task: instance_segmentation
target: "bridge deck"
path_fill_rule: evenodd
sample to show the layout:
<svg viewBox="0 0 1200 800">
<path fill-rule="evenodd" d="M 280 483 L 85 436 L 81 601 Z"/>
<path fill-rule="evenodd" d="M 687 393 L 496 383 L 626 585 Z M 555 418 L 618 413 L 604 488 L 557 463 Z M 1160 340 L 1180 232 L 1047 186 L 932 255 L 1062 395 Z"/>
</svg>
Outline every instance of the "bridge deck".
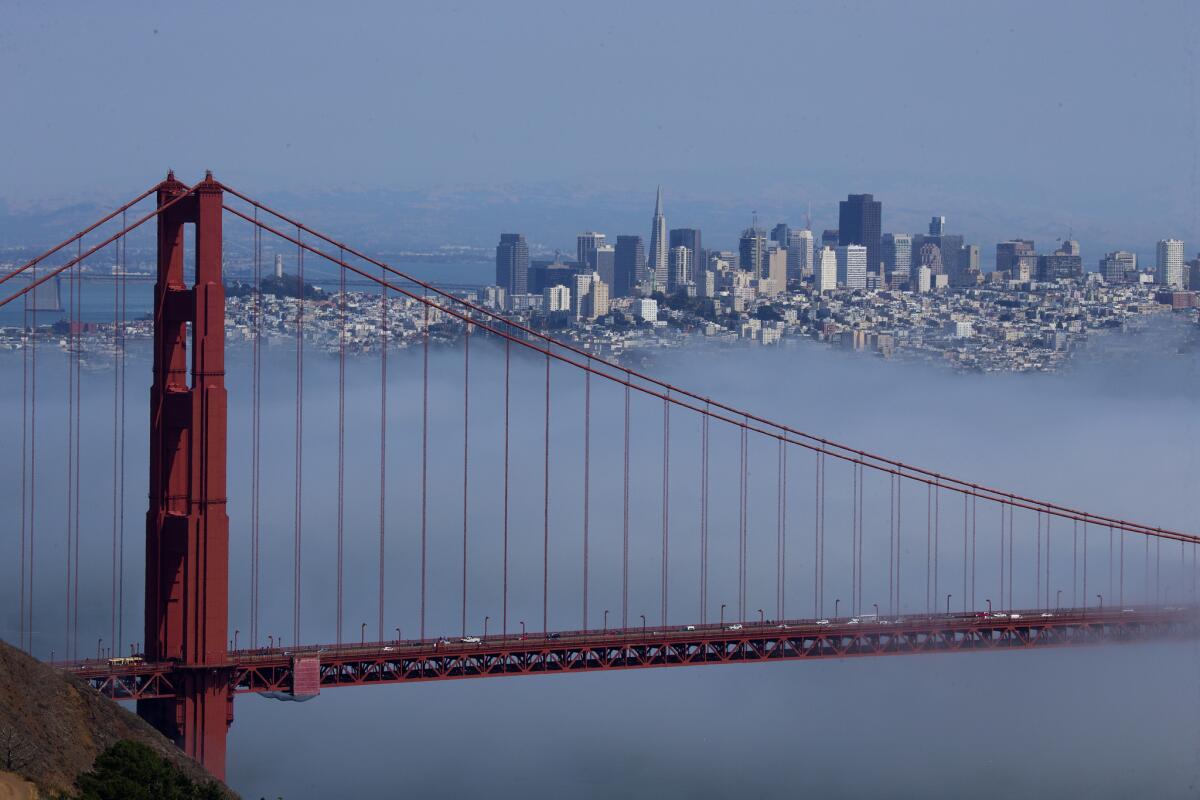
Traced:
<svg viewBox="0 0 1200 800">
<path fill-rule="evenodd" d="M 1190 637 L 1200 634 L 1200 608 L 1175 606 L 1128 609 L 1027 610 L 990 614 L 951 614 L 827 620 L 796 620 L 708 625 L 636 628 L 487 637 L 478 642 L 461 641 L 460 637 L 375 643 L 231 651 L 227 664 L 203 667 L 227 672 L 232 690 L 238 693 L 291 692 L 297 659 L 319 658 L 319 684 L 322 689 L 358 685 L 586 671 L 819 658 L 837 658 L 1097 644 L 1165 637 Z M 174 663 L 110 663 L 90 660 L 60 666 L 87 681 L 99 691 L 119 700 L 174 697 L 175 677 L 185 669 Z"/>
</svg>

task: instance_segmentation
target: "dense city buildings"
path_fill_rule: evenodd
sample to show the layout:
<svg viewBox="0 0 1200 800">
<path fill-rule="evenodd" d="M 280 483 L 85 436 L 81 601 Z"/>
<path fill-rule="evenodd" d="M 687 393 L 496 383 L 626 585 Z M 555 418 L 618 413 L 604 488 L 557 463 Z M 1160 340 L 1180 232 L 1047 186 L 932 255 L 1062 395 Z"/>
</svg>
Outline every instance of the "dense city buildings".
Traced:
<svg viewBox="0 0 1200 800">
<path fill-rule="evenodd" d="M 882 205 L 880 201 L 876 201 L 871 194 L 849 194 L 847 200 L 839 202 L 839 245 L 860 245 L 866 248 L 866 271 L 878 273 L 881 268 L 881 225 Z"/>
<path fill-rule="evenodd" d="M 529 248 L 522 233 L 506 233 L 501 235 L 500 242 L 496 249 L 496 283 L 510 295 L 525 294 L 528 289 L 528 276 L 530 265 Z"/>
</svg>

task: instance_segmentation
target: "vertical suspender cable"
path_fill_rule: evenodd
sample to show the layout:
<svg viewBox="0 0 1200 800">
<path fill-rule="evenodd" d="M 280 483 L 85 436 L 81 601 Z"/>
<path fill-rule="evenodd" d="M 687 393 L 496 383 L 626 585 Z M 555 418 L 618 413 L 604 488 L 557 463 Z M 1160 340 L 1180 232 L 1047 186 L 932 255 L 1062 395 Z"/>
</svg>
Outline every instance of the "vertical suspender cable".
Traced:
<svg viewBox="0 0 1200 800">
<path fill-rule="evenodd" d="M 544 437 L 543 536 L 543 632 L 548 632 L 548 576 L 549 554 L 549 480 L 550 458 L 550 425 L 551 391 L 550 382 L 551 360 L 548 350 L 545 361 L 545 406 Z"/>
<path fill-rule="evenodd" d="M 125 498 L 126 490 L 125 467 L 127 367 L 126 354 L 127 274 L 128 270 L 127 251 L 127 239 L 124 235 L 120 240 L 120 256 L 119 279 L 121 296 L 118 329 L 118 362 L 120 370 L 120 407 L 119 418 L 121 432 L 119 446 L 119 500 L 118 523 L 119 557 L 118 634 L 118 640 L 124 643 L 123 632 L 124 569 L 125 549 L 124 543 L 125 521 Z M 126 212 L 122 212 L 122 228 L 126 228 Z M 77 640 L 74 649 L 77 655 L 78 647 Z M 78 637 L 78 625 L 74 634 Z"/>
<path fill-rule="evenodd" d="M 504 396 L 503 484 L 502 562 L 502 633 L 507 636 L 508 584 L 508 548 L 509 526 L 509 495 L 510 417 L 510 405 L 511 339 L 505 338 Z"/>
<path fill-rule="evenodd" d="M 889 486 L 890 490 L 889 501 L 889 564 L 888 568 L 889 584 L 888 607 L 890 616 L 895 614 L 894 595 L 895 545 L 895 537 L 896 527 L 895 523 L 896 509 L 896 477 L 894 473 L 889 475 Z"/>
<path fill-rule="evenodd" d="M 380 452 L 379 485 L 379 535 L 378 558 L 378 599 L 377 620 L 378 640 L 383 642 L 385 633 L 386 545 L 387 435 L 388 400 L 387 396 L 388 378 L 388 354 L 390 331 L 390 313 L 386 281 L 381 286 L 380 305 L 381 329 L 380 370 Z"/>
<path fill-rule="evenodd" d="M 708 462 L 708 417 L 706 404 L 705 410 L 700 413 L 700 447 L 698 496 L 699 500 L 698 515 L 698 558 L 698 616 L 702 625 L 707 622 L 707 498 L 708 478 L 707 474 Z"/>
<path fill-rule="evenodd" d="M 82 306 L 82 262 L 73 269 L 76 288 L 74 295 L 75 345 L 73 349 L 75 406 L 74 472 L 68 479 L 74 481 L 74 536 L 74 551 L 73 555 L 74 585 L 72 594 L 73 628 L 78 629 L 79 604 L 78 600 L 80 551 L 81 489 L 81 443 L 82 435 L 81 418 L 82 396 L 81 388 Z M 116 569 L 116 549 L 114 540 L 113 557 L 112 626 L 111 641 L 116 646 L 117 627 L 116 606 L 118 577 Z M 73 636 L 74 649 L 77 653 L 77 636 Z"/>
<path fill-rule="evenodd" d="M 338 441 L 336 533 L 336 610 L 335 633 L 337 644 L 342 644 L 343 638 L 344 608 L 344 508 L 345 478 L 345 369 L 346 347 L 346 269 L 339 268 L 339 290 L 338 294 L 339 320 L 338 375 Z M 345 261 L 344 251 L 339 247 L 339 259 Z"/>
<path fill-rule="evenodd" d="M 784 448 L 783 439 L 779 438 L 777 442 L 777 502 L 776 506 L 777 520 L 776 565 L 776 618 L 782 620 L 784 616 L 782 609 L 782 593 L 783 579 L 781 570 L 783 562 L 783 497 L 784 493 L 783 484 L 783 458 Z"/>
<path fill-rule="evenodd" d="M 969 553 L 968 540 L 969 497 L 964 492 L 963 496 L 963 596 L 962 602 L 964 614 L 970 609 L 968 590 L 968 557 Z"/>
<path fill-rule="evenodd" d="M 30 349 L 30 494 L 28 552 L 28 578 L 26 582 L 27 601 L 25 605 L 25 628 L 27 639 L 27 651 L 32 653 L 33 641 L 35 554 L 36 526 L 36 452 L 37 430 L 36 421 L 37 399 L 37 298 L 30 293 L 32 308 L 32 333 Z M 31 281 L 37 281 L 37 268 L 33 267 L 31 274 Z"/>
<path fill-rule="evenodd" d="M 252 394 L 251 537 L 252 541 L 251 578 L 252 589 L 251 606 L 251 647 L 258 647 L 260 618 L 261 542 L 260 535 L 261 503 L 261 405 L 262 395 L 261 372 L 262 363 L 261 348 L 262 317 L 263 313 L 261 282 L 262 230 L 256 223 L 254 249 L 254 319 L 252 357 Z M 257 223 L 257 208 L 255 208 L 255 220 Z"/>
<path fill-rule="evenodd" d="M 670 400 L 668 391 L 663 403 L 663 468 L 662 491 L 662 544 L 661 585 L 661 624 L 666 626 L 668 615 L 669 583 L 669 518 L 670 496 L 669 478 L 670 470 Z"/>
<path fill-rule="evenodd" d="M 420 514 L 420 592 L 419 635 L 421 639 L 425 639 L 427 578 L 426 574 L 427 554 L 427 511 L 428 489 L 428 391 L 430 327 L 430 303 L 426 291 L 423 295 L 424 311 L 423 344 L 422 430 L 421 437 L 421 491 Z"/>
<path fill-rule="evenodd" d="M 737 567 L 738 571 L 738 620 L 743 622 L 746 618 L 745 607 L 746 542 L 747 536 L 746 524 L 747 486 L 746 476 L 747 472 L 747 439 L 744 424 L 739 429 L 739 465 L 738 469 L 739 491 L 738 555 Z"/>
<path fill-rule="evenodd" d="M 588 630 L 589 568 L 590 499 L 590 460 L 591 374 L 588 370 L 584 375 L 585 388 L 584 417 L 583 482 L 583 559 L 582 582 L 582 630 Z M 588 362 L 589 368 L 591 363 L 589 357 Z"/>
<path fill-rule="evenodd" d="M 21 509 L 19 557 L 19 648 L 25 648 L 26 557 L 27 521 L 30 508 L 28 495 L 29 487 L 29 392 L 30 374 L 29 363 L 32 339 L 30 327 L 30 301 L 31 293 L 26 293 L 23 298 L 22 327 L 22 395 L 21 474 Z M 36 279 L 36 268 L 34 266 L 31 279 Z"/>
<path fill-rule="evenodd" d="M 74 268 L 67 271 L 68 291 L 67 357 L 65 361 L 67 370 L 67 391 L 66 482 L 66 502 L 65 506 L 66 540 L 65 623 L 65 652 L 70 658 L 71 630 L 71 589 L 73 548 L 72 543 L 74 499 L 74 447 L 75 437 L 74 424 L 75 416 L 74 412 L 75 392 L 74 388 L 75 372 L 74 366 L 77 349 L 75 338 L 77 332 L 75 314 L 76 272 Z M 113 567 L 113 596 L 115 600 L 115 561 Z M 115 601 L 112 606 L 113 627 L 115 631 Z M 81 240 L 77 252 L 81 252 Z"/>
<path fill-rule="evenodd" d="M 630 478 L 629 474 L 630 462 L 630 378 L 627 373 L 625 382 L 624 401 L 624 453 L 623 476 L 623 529 L 622 552 L 622 628 L 628 628 L 629 547 L 629 506 Z"/>
<path fill-rule="evenodd" d="M 462 576 L 462 631 L 465 638 L 466 630 L 468 571 L 468 523 L 469 437 L 470 359 L 471 323 L 467 322 L 464 326 L 464 389 L 463 412 L 463 434 L 464 438 L 463 451 L 463 553 Z"/>
<path fill-rule="evenodd" d="M 296 359 L 295 466 L 294 531 L 294 597 L 293 620 L 293 646 L 300 644 L 301 614 L 302 481 L 303 425 L 303 333 L 304 311 L 304 248 L 298 244 L 297 251 L 297 264 Z M 301 240 L 301 230 L 297 228 L 296 239 Z"/>
</svg>

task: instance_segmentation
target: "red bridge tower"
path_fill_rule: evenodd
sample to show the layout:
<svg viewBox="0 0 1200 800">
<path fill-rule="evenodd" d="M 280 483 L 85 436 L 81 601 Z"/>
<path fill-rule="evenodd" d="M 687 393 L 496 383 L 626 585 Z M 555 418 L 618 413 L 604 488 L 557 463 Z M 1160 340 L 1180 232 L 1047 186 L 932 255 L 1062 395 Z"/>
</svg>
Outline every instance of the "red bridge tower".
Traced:
<svg viewBox="0 0 1200 800">
<path fill-rule="evenodd" d="M 177 663 L 172 679 L 177 697 L 138 701 L 138 713 L 218 777 L 224 778 L 227 730 L 232 721 L 232 697 L 227 649 L 229 528 L 226 501 L 227 394 L 224 378 L 224 292 L 222 280 L 222 189 L 209 173 L 186 197 L 158 216 L 157 280 L 154 291 L 154 351 L 150 411 L 149 508 L 147 516 L 145 604 L 145 655 L 148 661 Z M 156 191 L 159 207 L 190 191 L 170 173 Z M 194 286 L 184 284 L 185 225 L 194 224 Z"/>
</svg>

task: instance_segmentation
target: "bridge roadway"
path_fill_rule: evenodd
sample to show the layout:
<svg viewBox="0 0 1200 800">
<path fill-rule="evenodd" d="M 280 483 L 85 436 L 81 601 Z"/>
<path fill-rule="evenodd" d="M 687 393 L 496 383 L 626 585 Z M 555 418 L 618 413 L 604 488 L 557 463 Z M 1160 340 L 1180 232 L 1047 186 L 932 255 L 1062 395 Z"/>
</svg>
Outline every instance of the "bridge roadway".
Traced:
<svg viewBox="0 0 1200 800">
<path fill-rule="evenodd" d="M 174 697 L 176 676 L 189 668 L 226 672 L 234 693 L 292 693 L 298 672 L 309 671 L 296 685 L 295 697 L 342 686 L 585 671 L 822 658 L 837 658 L 1099 644 L 1161 638 L 1182 638 L 1200 636 L 1200 606 L 1143 607 L 1074 609 L 920 615 L 775 621 L 519 634 L 491 635 L 476 642 L 462 637 L 230 651 L 227 664 L 185 668 L 173 663 L 112 663 L 96 659 L 56 665 L 80 677 L 100 692 L 119 700 Z"/>
</svg>

